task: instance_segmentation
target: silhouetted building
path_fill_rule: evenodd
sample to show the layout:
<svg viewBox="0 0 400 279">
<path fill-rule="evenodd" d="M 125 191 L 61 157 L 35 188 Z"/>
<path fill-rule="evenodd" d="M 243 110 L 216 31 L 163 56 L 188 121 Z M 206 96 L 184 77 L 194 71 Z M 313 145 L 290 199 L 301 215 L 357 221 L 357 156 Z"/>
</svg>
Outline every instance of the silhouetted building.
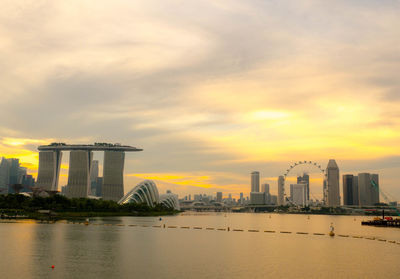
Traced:
<svg viewBox="0 0 400 279">
<path fill-rule="evenodd" d="M 380 203 L 379 188 L 379 175 L 377 174 L 371 174 L 371 183 L 373 187 L 372 188 L 372 201 L 373 205 Z"/>
<path fill-rule="evenodd" d="M 284 176 L 279 176 L 278 181 L 278 194 L 277 203 L 279 206 L 283 206 L 284 204 Z"/>
<path fill-rule="evenodd" d="M 32 175 L 31 175 L 26 174 L 22 176 L 21 185 L 22 183 L 23 189 L 22 188 L 21 192 L 32 192 L 32 186 L 33 188 L 35 184 L 35 180 Z"/>
<path fill-rule="evenodd" d="M 217 192 L 216 195 L 216 201 L 218 202 L 222 202 L 222 192 Z"/>
<path fill-rule="evenodd" d="M 346 205 L 359 205 L 358 177 L 350 174 L 346 175 L 343 175 L 343 204 Z"/>
<path fill-rule="evenodd" d="M 240 193 L 240 200 L 239 201 L 240 205 L 243 205 L 244 203 L 244 197 L 243 193 Z"/>
<path fill-rule="evenodd" d="M 258 171 L 255 171 L 251 173 L 251 192 L 260 192 L 260 175 Z"/>
<path fill-rule="evenodd" d="M 34 180 L 32 176 L 27 174 L 27 169 L 20 166 L 19 159 L 15 158 L 2 158 L 0 165 L 0 194 L 16 193 L 14 185 L 20 185 L 19 192 L 29 192 L 32 190 L 28 187 L 34 186 Z"/>
<path fill-rule="evenodd" d="M 7 159 L 3 157 L 0 164 L 0 194 L 7 194 L 8 192 L 9 178 L 9 174 L 10 168 L 9 163 Z"/>
<path fill-rule="evenodd" d="M 372 206 L 379 202 L 379 178 L 378 174 L 363 173 L 359 173 L 358 178 L 359 202 L 360 206 Z"/>
</svg>

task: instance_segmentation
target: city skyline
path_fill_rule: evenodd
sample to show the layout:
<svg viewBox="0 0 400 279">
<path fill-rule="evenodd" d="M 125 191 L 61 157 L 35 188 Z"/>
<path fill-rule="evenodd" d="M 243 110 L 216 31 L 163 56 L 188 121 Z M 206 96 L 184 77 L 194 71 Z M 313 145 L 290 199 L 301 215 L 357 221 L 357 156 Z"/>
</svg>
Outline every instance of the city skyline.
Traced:
<svg viewBox="0 0 400 279">
<path fill-rule="evenodd" d="M 325 166 L 329 158 L 336 158 L 341 174 L 379 173 L 381 188 L 399 199 L 400 195 L 400 113 L 400 85 L 396 70 L 400 67 L 399 49 L 400 41 L 400 8 L 397 2 L 379 2 L 371 1 L 338 1 L 322 4 L 318 1 L 292 3 L 268 1 L 198 2 L 194 1 L 174 2 L 162 5 L 151 1 L 130 3 L 119 2 L 73 3 L 25 1 L 23 5 L 4 4 L 0 13 L 0 44 L 3 55 L 0 64 L 3 74 L 0 78 L 0 156 L 18 159 L 36 177 L 38 160 L 37 146 L 54 142 L 120 142 L 142 147 L 145 151 L 135 156 L 126 156 L 125 173 L 125 194 L 143 179 L 154 179 L 162 191 L 169 189 L 178 194 L 220 191 L 238 196 L 241 191 L 247 193 L 250 172 L 256 170 L 263 174 L 260 183 L 271 184 L 271 193 L 276 194 L 276 178 L 283 174 L 291 163 L 301 160 L 313 160 Z M 67 184 L 68 156 L 63 157 L 59 186 Z M 310 188 L 317 184 L 318 175 L 310 173 Z M 102 161 L 98 152 L 93 152 L 94 159 Z M 190 14 L 202 11 L 195 19 Z"/>
</svg>

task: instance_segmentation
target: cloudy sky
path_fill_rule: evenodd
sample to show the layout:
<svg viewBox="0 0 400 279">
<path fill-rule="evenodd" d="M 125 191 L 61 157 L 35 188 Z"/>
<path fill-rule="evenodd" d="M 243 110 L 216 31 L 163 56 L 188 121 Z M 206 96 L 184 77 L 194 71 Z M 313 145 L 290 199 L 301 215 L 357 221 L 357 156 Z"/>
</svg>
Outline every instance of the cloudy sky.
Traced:
<svg viewBox="0 0 400 279">
<path fill-rule="evenodd" d="M 262 182 L 270 183 L 272 193 L 276 193 L 276 177 L 284 173 L 291 163 L 301 160 L 313 160 L 325 167 L 330 158 L 336 159 L 342 173 L 375 172 L 380 174 L 381 188 L 398 200 L 400 195 L 400 1 L 390 0 L 316 0 L 178 1 L 100 1 L 40 1 L 2 0 L 0 17 L 0 156 L 18 157 L 31 174 L 37 173 L 38 155 L 36 146 L 54 141 L 72 143 L 117 142 L 144 148 L 143 152 L 126 154 L 125 185 L 126 191 L 145 178 L 155 179 L 162 193 L 168 188 L 180 195 L 221 191 L 235 195 L 241 192 L 249 193 L 250 171 L 261 171 Z M 313 193 L 318 198 L 322 192 L 321 177 L 314 169 L 293 170 L 293 176 L 305 171 L 311 172 Z M 61 185 L 66 184 L 68 169 L 68 154 L 64 154 Z M 100 152 L 96 157 L 102 160 Z"/>
</svg>

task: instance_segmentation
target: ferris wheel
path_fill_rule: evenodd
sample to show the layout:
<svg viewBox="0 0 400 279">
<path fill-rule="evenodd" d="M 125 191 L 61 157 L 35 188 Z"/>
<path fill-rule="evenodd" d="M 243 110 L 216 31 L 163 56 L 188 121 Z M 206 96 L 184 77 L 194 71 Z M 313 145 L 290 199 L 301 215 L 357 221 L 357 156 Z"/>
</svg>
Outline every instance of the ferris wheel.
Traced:
<svg viewBox="0 0 400 279">
<path fill-rule="evenodd" d="M 285 185 L 286 179 L 292 170 L 299 166 L 306 165 L 312 166 L 314 168 L 320 173 L 321 173 L 325 181 L 327 176 L 324 169 L 317 163 L 312 161 L 298 161 L 291 165 L 290 166 L 286 171 L 283 176 L 284 178 L 284 196 L 285 200 L 289 201 L 288 197 L 287 197 L 285 189 Z M 314 199 L 316 199 L 314 195 L 312 193 L 308 193 L 313 196 Z"/>
</svg>

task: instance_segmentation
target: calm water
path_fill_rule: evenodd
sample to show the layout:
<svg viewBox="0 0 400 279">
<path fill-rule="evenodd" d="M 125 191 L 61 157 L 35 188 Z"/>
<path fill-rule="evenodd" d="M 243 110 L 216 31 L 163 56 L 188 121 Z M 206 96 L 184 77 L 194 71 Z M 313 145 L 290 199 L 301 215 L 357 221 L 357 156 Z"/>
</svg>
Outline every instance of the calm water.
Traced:
<svg viewBox="0 0 400 279">
<path fill-rule="evenodd" d="M 367 227 L 359 225 L 363 217 L 343 216 L 316 216 L 296 215 L 225 213 L 187 214 L 165 218 L 161 221 L 154 217 L 145 217 L 99 218 L 91 220 L 98 225 L 83 225 L 62 223 L 52 224 L 40 224 L 33 222 L 9 223 L 0 223 L 0 278 L 400 278 L 400 245 L 381 241 L 364 239 L 295 234 L 294 232 L 327 233 L 331 222 L 334 223 L 336 233 L 360 236 L 370 236 L 400 242 L 400 229 Z M 292 234 L 268 233 L 263 230 L 292 231 Z M 231 231 L 205 230 L 205 227 L 222 228 L 229 227 Z M 166 228 L 155 228 L 150 226 L 166 224 Z M 132 224 L 145 225 L 150 227 L 131 227 Z M 203 227 L 203 230 L 194 230 L 193 226 Z M 233 229 L 243 229 L 245 232 L 234 232 Z M 248 229 L 260 230 L 260 232 L 247 232 Z M 190 229 L 182 229 L 181 226 L 190 226 Z M 179 228 L 167 228 L 175 225 Z M 106 226 L 101 224 L 115 224 Z"/>
</svg>

